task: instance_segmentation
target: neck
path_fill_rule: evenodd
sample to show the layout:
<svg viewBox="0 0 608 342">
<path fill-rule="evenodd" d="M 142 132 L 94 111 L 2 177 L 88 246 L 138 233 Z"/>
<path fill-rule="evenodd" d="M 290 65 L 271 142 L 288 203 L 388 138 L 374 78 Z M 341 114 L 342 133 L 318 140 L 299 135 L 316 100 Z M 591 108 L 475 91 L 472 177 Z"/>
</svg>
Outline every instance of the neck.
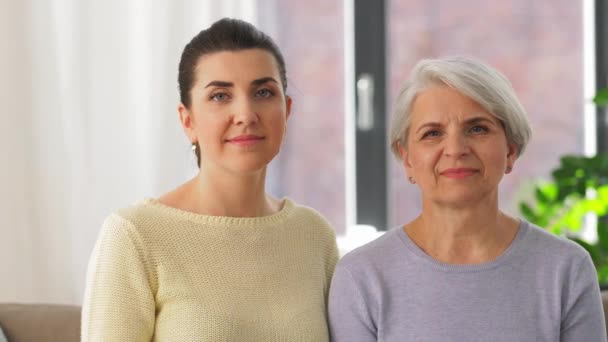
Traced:
<svg viewBox="0 0 608 342">
<path fill-rule="evenodd" d="M 513 240 L 518 230 L 518 221 L 510 217 L 498 210 L 497 199 L 492 200 L 480 201 L 473 205 L 457 208 L 434 203 L 424 203 L 422 214 L 412 222 L 405 227 L 406 232 L 419 247 L 432 257 L 442 262 L 452 264 L 477 264 L 491 261 L 503 253 Z"/>
<path fill-rule="evenodd" d="M 265 181 L 266 169 L 246 174 L 237 174 L 227 173 L 224 171 L 218 172 L 212 169 L 201 169 L 196 177 L 190 181 L 192 200 L 197 212 L 218 216 L 243 217 L 253 217 L 264 216 L 272 214 L 279 210 L 277 202 L 265 193 Z"/>
</svg>

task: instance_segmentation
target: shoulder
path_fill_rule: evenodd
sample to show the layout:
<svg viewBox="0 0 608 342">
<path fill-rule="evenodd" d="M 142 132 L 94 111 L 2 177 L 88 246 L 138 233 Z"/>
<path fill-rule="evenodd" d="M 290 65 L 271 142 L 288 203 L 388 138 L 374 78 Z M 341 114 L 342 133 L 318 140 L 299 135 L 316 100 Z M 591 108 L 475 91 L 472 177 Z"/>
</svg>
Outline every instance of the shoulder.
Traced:
<svg viewBox="0 0 608 342">
<path fill-rule="evenodd" d="M 110 217 L 114 216 L 115 217 L 126 221 L 136 225 L 140 223 L 148 221 L 152 218 L 156 218 L 161 215 L 163 209 L 155 204 L 155 200 L 151 199 L 143 199 L 137 202 L 119 209 L 110 214 Z"/>
<path fill-rule="evenodd" d="M 591 257 L 587 251 L 581 246 L 575 242 L 561 236 L 557 236 L 533 224 L 526 221 L 522 221 L 522 228 L 526 230 L 516 254 L 519 255 L 522 266 L 529 270 L 533 270 L 538 276 L 544 276 L 551 275 L 550 278 L 560 282 L 564 282 L 572 278 L 574 273 L 583 265 L 592 265 Z"/>
<path fill-rule="evenodd" d="M 334 298 L 344 296 L 339 293 L 348 294 L 346 301 L 351 301 L 361 298 L 362 304 L 357 306 L 358 308 L 365 307 L 375 313 L 377 309 L 376 303 L 380 302 L 379 294 L 383 293 L 386 289 L 387 282 L 391 282 L 395 274 L 403 275 L 407 279 L 408 270 L 396 264 L 405 264 L 403 254 L 405 247 L 401 241 L 399 234 L 401 227 L 390 230 L 374 240 L 349 252 L 338 261 L 333 276 L 330 290 Z"/>
<path fill-rule="evenodd" d="M 380 271 L 389 267 L 389 263 L 396 259 L 393 256 L 397 253 L 402 253 L 405 246 L 401 243 L 399 235 L 402 227 L 397 227 L 389 230 L 381 236 L 370 242 L 347 253 L 338 263 L 339 268 L 347 270 L 352 273 L 359 273 L 366 269 Z"/>
<path fill-rule="evenodd" d="M 308 206 L 296 202 L 290 199 L 285 199 L 285 203 L 284 206 L 291 208 L 291 214 L 288 218 L 298 224 L 320 232 L 324 232 L 331 235 L 335 238 L 335 233 L 333 227 L 323 215 L 316 210 Z"/>
<path fill-rule="evenodd" d="M 289 199 L 285 199 L 284 209 L 289 209 L 289 214 L 286 220 L 281 223 L 288 233 L 284 236 L 288 239 L 298 239 L 300 247 L 315 250 L 317 255 L 323 259 L 327 266 L 329 273 L 333 273 L 338 257 L 338 251 L 335 230 L 325 217 L 316 210 L 310 207 L 295 202 Z"/>
<path fill-rule="evenodd" d="M 522 228 L 526 229 L 525 243 L 526 247 L 525 250 L 529 253 L 533 253 L 551 258 L 553 260 L 565 260 L 574 259 L 579 260 L 588 257 L 588 252 L 581 246 L 575 242 L 564 237 L 555 235 L 528 221 L 522 220 Z"/>
<path fill-rule="evenodd" d="M 149 227 L 155 218 L 146 212 L 150 209 L 142 202 L 116 210 L 107 216 L 99 232 L 89 263 L 89 267 L 93 269 L 114 269 L 117 267 L 132 269 L 141 265 L 151 274 L 153 272 L 149 266 L 152 261 L 149 254 L 151 241 L 150 234 L 146 235 L 146 231 L 151 231 Z"/>
<path fill-rule="evenodd" d="M 317 221 L 329 224 L 324 216 L 320 212 L 313 208 L 303 204 L 297 202 L 291 199 L 287 198 L 286 197 L 284 205 L 286 207 L 291 207 L 294 215 L 301 219 Z"/>
<path fill-rule="evenodd" d="M 105 219 L 100 234 L 103 236 L 125 237 L 136 242 L 143 236 L 148 235 L 150 231 L 156 230 L 166 224 L 167 216 L 148 199 L 144 199 L 133 204 L 116 210 L 108 215 Z"/>
</svg>

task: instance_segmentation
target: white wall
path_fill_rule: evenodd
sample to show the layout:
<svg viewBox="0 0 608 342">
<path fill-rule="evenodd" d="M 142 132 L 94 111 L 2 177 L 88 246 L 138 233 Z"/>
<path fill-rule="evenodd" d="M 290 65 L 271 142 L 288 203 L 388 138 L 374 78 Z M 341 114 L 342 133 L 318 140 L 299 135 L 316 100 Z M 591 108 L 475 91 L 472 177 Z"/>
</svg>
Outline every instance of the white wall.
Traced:
<svg viewBox="0 0 608 342">
<path fill-rule="evenodd" d="M 255 8 L 247 0 L 215 1 L 128 0 L 95 1 L 91 0 L 51 1 L 0 0 L 0 132 L 0 257 L 0 301 L 81 303 L 88 259 L 102 221 L 111 211 L 145 197 L 158 195 L 184 181 L 196 170 L 188 142 L 182 134 L 177 115 L 177 67 L 183 46 L 198 32 L 223 16 L 239 17 L 255 23 Z"/>
</svg>

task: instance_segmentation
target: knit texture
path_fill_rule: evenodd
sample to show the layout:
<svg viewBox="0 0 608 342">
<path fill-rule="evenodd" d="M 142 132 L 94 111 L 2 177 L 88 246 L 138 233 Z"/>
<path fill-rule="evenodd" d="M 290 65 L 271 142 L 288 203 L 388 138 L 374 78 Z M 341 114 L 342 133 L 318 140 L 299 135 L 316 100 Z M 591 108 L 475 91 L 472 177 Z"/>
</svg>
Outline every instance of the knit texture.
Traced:
<svg viewBox="0 0 608 342">
<path fill-rule="evenodd" d="M 141 203 L 118 211 L 106 218 L 90 260 L 82 316 L 82 341 L 309 341 L 320 342 L 329 340 L 326 319 L 326 304 L 329 285 L 338 254 L 333 230 L 326 220 L 315 211 L 285 198 L 282 210 L 270 216 L 242 218 L 200 215 L 171 208 L 150 198 Z"/>
</svg>

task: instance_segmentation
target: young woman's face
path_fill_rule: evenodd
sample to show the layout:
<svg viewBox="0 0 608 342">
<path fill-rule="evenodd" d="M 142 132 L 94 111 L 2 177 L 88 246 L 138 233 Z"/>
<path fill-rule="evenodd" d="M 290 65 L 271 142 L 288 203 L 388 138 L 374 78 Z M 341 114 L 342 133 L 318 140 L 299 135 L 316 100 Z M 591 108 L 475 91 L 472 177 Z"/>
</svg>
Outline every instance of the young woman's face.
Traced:
<svg viewBox="0 0 608 342">
<path fill-rule="evenodd" d="M 191 102 L 190 109 L 180 105 L 179 111 L 183 127 L 191 141 L 200 143 L 201 168 L 219 168 L 228 172 L 242 173 L 260 171 L 273 159 L 280 149 L 286 129 L 286 121 L 290 113 L 291 99 L 285 95 L 277 64 L 272 54 L 262 49 L 248 49 L 237 51 L 223 51 L 205 55 L 200 58 L 195 69 L 195 82 L 190 92 Z"/>
<path fill-rule="evenodd" d="M 500 121 L 470 98 L 447 86 L 435 86 L 421 92 L 416 98 L 412 106 L 407 147 L 400 150 L 408 176 L 412 177 L 420 187 L 424 200 L 428 200 L 454 206 L 469 205 L 477 201 L 489 200 L 496 196 L 499 182 L 504 174 L 509 172 L 516 159 L 516 146 L 508 144 L 504 129 Z"/>
</svg>

